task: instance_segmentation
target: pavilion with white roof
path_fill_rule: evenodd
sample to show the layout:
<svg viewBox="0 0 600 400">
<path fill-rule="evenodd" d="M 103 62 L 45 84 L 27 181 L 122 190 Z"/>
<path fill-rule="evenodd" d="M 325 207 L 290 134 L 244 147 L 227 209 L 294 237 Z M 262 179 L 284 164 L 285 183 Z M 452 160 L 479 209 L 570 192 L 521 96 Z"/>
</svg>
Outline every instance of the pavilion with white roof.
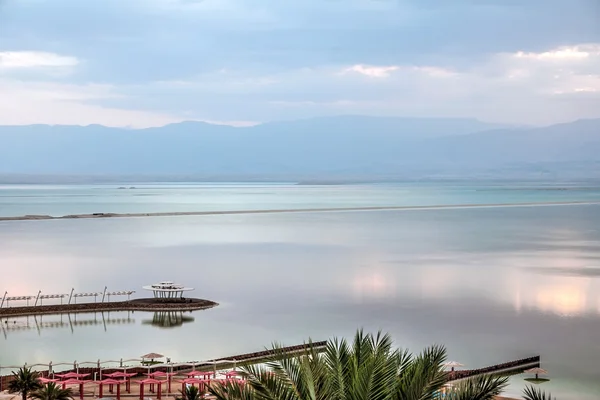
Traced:
<svg viewBox="0 0 600 400">
<path fill-rule="evenodd" d="M 184 292 L 194 290 L 194 288 L 186 287 L 180 284 L 173 283 L 172 281 L 164 281 L 148 286 L 144 286 L 143 289 L 148 290 L 153 292 L 154 298 L 167 299 L 179 299 L 183 298 Z"/>
</svg>

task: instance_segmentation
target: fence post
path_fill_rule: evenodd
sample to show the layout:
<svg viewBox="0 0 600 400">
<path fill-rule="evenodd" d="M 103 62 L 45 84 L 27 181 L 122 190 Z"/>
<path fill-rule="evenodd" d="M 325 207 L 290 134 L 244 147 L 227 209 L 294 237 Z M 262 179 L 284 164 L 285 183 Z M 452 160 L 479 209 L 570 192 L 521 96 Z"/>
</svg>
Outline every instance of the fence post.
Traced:
<svg viewBox="0 0 600 400">
<path fill-rule="evenodd" d="M 41 289 L 38 293 L 37 298 L 36 296 L 36 300 L 34 306 L 37 306 L 38 301 L 41 294 Z"/>
</svg>

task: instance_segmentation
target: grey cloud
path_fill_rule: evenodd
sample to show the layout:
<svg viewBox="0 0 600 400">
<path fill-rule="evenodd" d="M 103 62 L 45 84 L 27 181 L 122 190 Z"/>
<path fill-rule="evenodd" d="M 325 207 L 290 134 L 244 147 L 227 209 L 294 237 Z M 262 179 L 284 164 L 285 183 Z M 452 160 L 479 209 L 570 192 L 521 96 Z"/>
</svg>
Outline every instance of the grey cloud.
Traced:
<svg viewBox="0 0 600 400">
<path fill-rule="evenodd" d="M 423 63 L 464 66 L 491 53 L 520 50 L 539 51 L 561 44 L 600 41 L 597 20 L 598 3 L 594 0 L 505 2 L 501 1 L 368 1 L 364 0 L 285 2 L 270 0 L 231 0 L 221 2 L 227 6 L 216 7 L 217 1 L 119 1 L 115 0 L 93 1 L 54 0 L 43 2 L 13 2 L 4 7 L 0 19 L 2 46 L 11 49 L 32 49 L 50 51 L 77 56 L 87 62 L 73 80 L 123 83 L 180 78 L 207 71 L 231 67 L 272 71 L 311 66 L 360 63 L 383 64 Z"/>
</svg>

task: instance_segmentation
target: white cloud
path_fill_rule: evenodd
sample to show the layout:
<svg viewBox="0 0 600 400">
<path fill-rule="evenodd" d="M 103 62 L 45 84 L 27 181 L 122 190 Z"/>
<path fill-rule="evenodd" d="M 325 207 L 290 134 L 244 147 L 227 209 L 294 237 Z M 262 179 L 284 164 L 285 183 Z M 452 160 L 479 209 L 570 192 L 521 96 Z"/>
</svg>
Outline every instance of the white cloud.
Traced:
<svg viewBox="0 0 600 400">
<path fill-rule="evenodd" d="M 141 128 L 158 126 L 185 121 L 196 120 L 219 125 L 246 126 L 258 125 L 258 121 L 234 119 L 230 120 L 199 118 L 197 113 L 182 111 L 175 112 L 140 110 L 135 107 L 135 98 L 125 95 L 122 91 L 128 88 L 105 84 L 67 84 L 45 81 L 26 81 L 4 78 L 0 78 L 0 125 L 50 124 L 78 125 L 99 124 L 107 126 Z M 104 106 L 100 104 L 111 100 L 118 100 L 122 103 L 131 103 L 130 108 Z"/>
<path fill-rule="evenodd" d="M 326 65 L 266 72 L 244 70 L 242 66 L 219 68 L 212 72 L 163 81 L 132 85 L 68 85 L 38 81 L 19 81 L 0 78 L 0 124 L 19 123 L 103 124 L 113 126 L 157 126 L 184 120 L 199 120 L 215 123 L 241 126 L 269 120 L 302 118 L 314 116 L 351 113 L 377 115 L 472 117 L 493 121 L 526 124 L 548 124 L 583 118 L 599 118 L 600 111 L 600 43 L 556 48 L 537 53 L 498 53 L 467 67 L 460 68 L 447 59 L 443 65 L 423 64 L 378 65 L 367 62 L 348 66 Z M 361 75 L 366 79 L 355 79 Z"/>
<path fill-rule="evenodd" d="M 600 55 L 600 45 L 596 44 L 583 44 L 585 45 L 571 46 L 564 46 L 548 51 L 539 53 L 529 52 L 524 52 L 520 51 L 514 54 L 514 58 L 520 58 L 547 61 L 583 60 L 593 56 L 597 56 Z"/>
<path fill-rule="evenodd" d="M 389 77 L 391 72 L 398 70 L 400 68 L 397 66 L 373 66 L 358 64 L 345 69 L 343 72 L 345 73 L 352 72 L 361 74 L 369 77 L 376 78 L 385 78 Z"/>
<path fill-rule="evenodd" d="M 58 55 L 58 54 L 48 52 L 30 51 L 5 51 L 0 53 L 0 68 L 11 69 L 47 67 L 71 67 L 79 64 L 79 60 L 75 57 Z"/>
<path fill-rule="evenodd" d="M 184 120 L 176 116 L 160 113 L 105 107 L 87 103 L 91 100 L 96 100 L 114 98 L 120 96 L 111 85 L 69 85 L 52 83 L 0 80 L 0 123 L 4 125 L 45 124 L 68 124 L 77 125 L 100 124 L 108 126 L 130 126 L 138 128 L 163 125 Z"/>
<path fill-rule="evenodd" d="M 435 77 L 444 78 L 456 76 L 458 75 L 457 73 L 447 69 L 441 67 L 425 66 L 416 66 L 411 68 L 414 71 L 422 73 L 427 75 L 431 77 Z"/>
</svg>

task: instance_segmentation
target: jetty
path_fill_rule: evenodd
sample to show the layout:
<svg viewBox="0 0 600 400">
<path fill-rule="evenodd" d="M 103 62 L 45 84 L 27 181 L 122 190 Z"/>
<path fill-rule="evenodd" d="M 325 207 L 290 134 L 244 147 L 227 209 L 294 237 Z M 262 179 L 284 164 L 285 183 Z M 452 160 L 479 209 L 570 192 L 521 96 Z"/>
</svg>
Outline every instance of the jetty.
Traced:
<svg viewBox="0 0 600 400">
<path fill-rule="evenodd" d="M 541 358 L 540 355 L 517 360 L 477 369 L 452 371 L 448 372 L 448 381 L 451 382 L 456 383 L 462 380 L 482 375 L 510 375 L 523 373 L 526 370 L 532 368 L 540 367 Z"/>
<path fill-rule="evenodd" d="M 148 298 L 131 299 L 131 295 L 136 291 L 130 290 L 108 292 L 106 285 L 103 292 L 95 292 L 75 293 L 73 288 L 69 294 L 42 294 L 41 289 L 36 296 L 9 296 L 7 291 L 0 300 L 0 318 L 19 317 L 39 315 L 87 313 L 118 311 L 137 311 L 160 312 L 183 311 L 195 311 L 215 307 L 218 303 L 204 299 L 183 297 L 184 293 L 195 289 L 168 281 L 163 281 L 143 288 L 153 292 L 154 297 Z M 77 303 L 77 298 L 90 298 L 94 297 L 94 302 Z M 43 300 L 60 300 L 60 304 L 43 304 Z M 118 297 L 127 296 L 127 300 L 119 301 L 111 301 L 111 297 Z M 26 305 L 12 306 L 15 302 L 26 302 Z"/>
<path fill-rule="evenodd" d="M 55 220 L 94 219 L 119 218 L 160 217 L 195 216 L 222 215 L 266 214 L 281 213 L 300 213 L 366 211 L 406 211 L 429 210 L 438 210 L 472 208 L 524 207 L 549 206 L 592 205 L 598 205 L 600 202 L 591 200 L 593 201 L 570 201 L 536 202 L 495 203 L 485 204 L 463 204 L 415 206 L 375 206 L 353 207 L 329 207 L 294 209 L 274 209 L 207 211 L 184 211 L 162 212 L 138 213 L 105 213 L 101 212 L 88 214 L 75 214 L 59 216 L 43 215 L 0 216 L 0 222 L 5 221 L 32 221 Z"/>
</svg>

